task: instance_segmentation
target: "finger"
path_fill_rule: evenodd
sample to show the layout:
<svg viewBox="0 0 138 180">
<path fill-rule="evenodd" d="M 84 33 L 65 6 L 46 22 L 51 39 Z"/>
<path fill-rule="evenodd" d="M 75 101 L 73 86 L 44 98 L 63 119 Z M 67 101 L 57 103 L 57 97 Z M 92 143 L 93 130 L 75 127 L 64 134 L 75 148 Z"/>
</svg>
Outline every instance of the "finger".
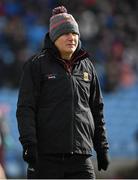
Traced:
<svg viewBox="0 0 138 180">
<path fill-rule="evenodd" d="M 98 165 L 98 170 L 101 171 L 101 167 L 102 166 Z"/>
</svg>

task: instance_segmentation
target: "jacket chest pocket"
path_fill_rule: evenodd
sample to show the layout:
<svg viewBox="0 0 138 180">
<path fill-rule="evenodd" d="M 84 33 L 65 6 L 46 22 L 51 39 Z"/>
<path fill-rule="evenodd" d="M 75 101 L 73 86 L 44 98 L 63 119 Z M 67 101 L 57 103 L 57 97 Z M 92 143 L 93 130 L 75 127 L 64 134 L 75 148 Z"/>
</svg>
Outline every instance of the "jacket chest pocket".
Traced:
<svg viewBox="0 0 138 180">
<path fill-rule="evenodd" d="M 79 94 L 79 98 L 77 99 L 80 99 L 82 102 L 87 104 L 88 100 L 89 100 L 90 92 L 91 80 L 92 82 L 91 78 L 92 79 L 91 75 L 87 72 L 83 72 L 79 73 L 74 73 L 75 85 L 77 89 L 77 94 Z"/>
<path fill-rule="evenodd" d="M 64 93 L 65 84 L 67 84 L 67 77 L 66 79 L 65 75 L 53 73 L 48 73 L 50 74 L 43 74 L 41 81 L 41 91 L 44 96 L 48 98 L 48 97 L 50 98 L 54 98 L 58 96 L 62 93 L 62 90 Z"/>
<path fill-rule="evenodd" d="M 85 71 L 84 72 L 78 73 L 74 73 L 74 77 L 76 81 L 85 86 L 89 86 L 91 82 L 92 78 L 91 74 Z"/>
</svg>

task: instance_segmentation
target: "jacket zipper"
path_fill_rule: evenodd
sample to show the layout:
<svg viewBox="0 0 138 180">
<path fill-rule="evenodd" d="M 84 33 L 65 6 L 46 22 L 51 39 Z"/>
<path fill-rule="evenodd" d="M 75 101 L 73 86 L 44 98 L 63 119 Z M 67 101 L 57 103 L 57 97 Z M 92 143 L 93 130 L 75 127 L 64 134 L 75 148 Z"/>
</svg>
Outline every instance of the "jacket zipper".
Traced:
<svg viewBox="0 0 138 180">
<path fill-rule="evenodd" d="M 75 153 L 74 152 L 74 147 L 73 149 L 74 145 L 74 142 L 73 144 L 74 140 L 74 132 L 73 134 L 74 128 L 74 93 L 73 82 L 71 69 L 70 71 L 69 68 L 67 73 L 69 77 L 71 86 L 72 100 L 72 123 L 71 136 L 71 146 L 72 144 L 71 149 L 71 154 Z"/>
</svg>

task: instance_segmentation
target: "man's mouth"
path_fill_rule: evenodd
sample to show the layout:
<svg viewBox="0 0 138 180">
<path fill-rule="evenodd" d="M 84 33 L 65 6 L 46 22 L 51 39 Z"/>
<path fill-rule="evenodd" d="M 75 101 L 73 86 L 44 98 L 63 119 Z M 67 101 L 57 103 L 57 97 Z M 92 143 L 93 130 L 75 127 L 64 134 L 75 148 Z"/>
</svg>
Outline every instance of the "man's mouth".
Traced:
<svg viewBox="0 0 138 180">
<path fill-rule="evenodd" d="M 76 45 L 74 44 L 69 44 L 66 46 L 71 46 L 72 47 Z"/>
</svg>

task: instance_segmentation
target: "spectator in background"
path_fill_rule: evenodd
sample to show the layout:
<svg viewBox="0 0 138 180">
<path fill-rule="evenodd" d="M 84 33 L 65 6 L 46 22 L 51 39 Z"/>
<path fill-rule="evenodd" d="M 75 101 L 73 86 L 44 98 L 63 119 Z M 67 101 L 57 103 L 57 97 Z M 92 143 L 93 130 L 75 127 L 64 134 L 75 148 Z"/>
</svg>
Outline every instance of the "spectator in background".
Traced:
<svg viewBox="0 0 138 180">
<path fill-rule="evenodd" d="M 6 179 L 5 173 L 3 168 L 0 163 L 0 179 Z"/>
<path fill-rule="evenodd" d="M 33 57 L 25 64 L 20 89 L 17 107 L 17 117 L 20 136 L 20 141 L 23 147 L 23 158 L 28 164 L 28 178 L 41 178 L 88 179 L 94 179 L 95 175 L 91 158 L 93 147 L 97 154 L 98 170 L 106 170 L 109 164 L 108 149 L 109 148 L 106 135 L 105 123 L 103 115 L 103 102 L 99 82 L 93 65 L 86 51 L 81 46 L 79 29 L 77 23 L 71 14 L 68 14 L 65 7 L 61 6 L 53 9 L 53 15 L 50 19 L 50 29 L 46 36 L 43 52 Z"/>
<path fill-rule="evenodd" d="M 7 144 L 11 142 L 6 142 L 11 139 L 7 138 L 9 137 L 9 130 L 7 122 L 6 117 L 5 115 L 8 110 L 8 107 L 2 104 L 1 106 L 0 104 L 0 179 L 5 179 L 5 171 L 4 173 L 5 165 L 4 161 L 5 155 L 5 149 L 7 148 Z"/>
</svg>

